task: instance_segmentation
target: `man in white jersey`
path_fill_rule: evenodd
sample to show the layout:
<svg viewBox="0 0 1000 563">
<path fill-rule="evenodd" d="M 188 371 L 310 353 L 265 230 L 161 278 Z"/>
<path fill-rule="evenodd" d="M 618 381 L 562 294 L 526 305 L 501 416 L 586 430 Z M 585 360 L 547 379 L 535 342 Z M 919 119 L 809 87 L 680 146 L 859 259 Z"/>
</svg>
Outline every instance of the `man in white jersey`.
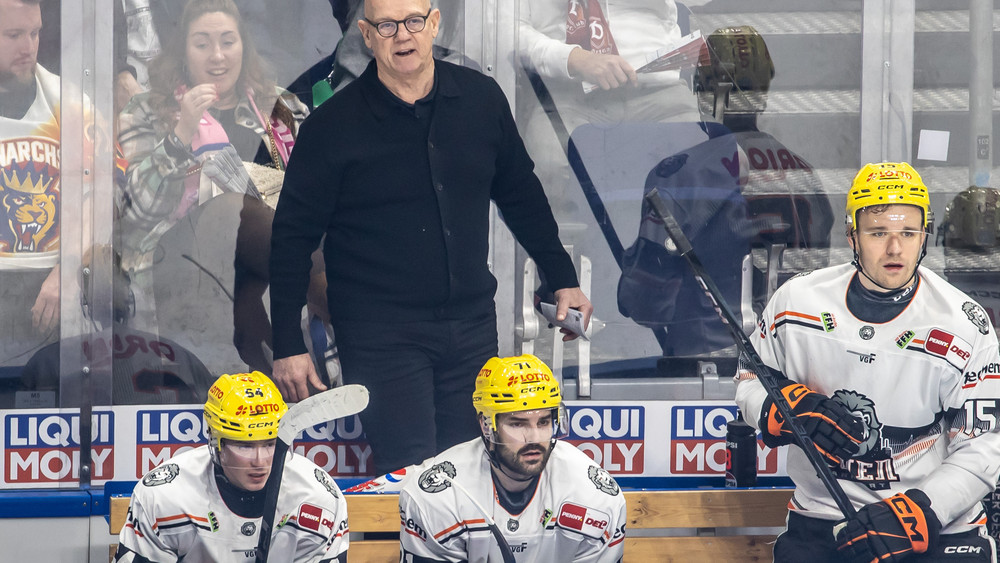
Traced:
<svg viewBox="0 0 1000 563">
<path fill-rule="evenodd" d="M 288 409 L 277 389 L 266 375 L 255 373 L 221 376 L 209 390 L 204 412 L 210 443 L 177 455 L 148 473 L 133 491 L 125 527 L 121 531 L 115 561 L 126 563 L 165 562 L 253 562 L 263 513 L 265 489 L 271 467 L 279 421 Z M 348 531 L 346 502 L 334 480 L 322 469 L 304 457 L 292 455 L 285 463 L 268 557 L 272 561 L 312 563 L 346 562 Z"/>
<path fill-rule="evenodd" d="M 60 180 L 59 77 L 37 64 L 39 36 L 42 25 L 40 0 L 0 0 L 0 304 L 4 313 L 0 322 L 0 366 L 22 366 L 37 349 L 57 338 L 59 307 L 59 246 Z"/>
<path fill-rule="evenodd" d="M 996 337 L 982 307 L 921 264 L 932 222 L 928 191 L 917 172 L 907 163 L 882 163 L 863 166 L 847 195 L 847 237 L 854 254 L 854 262 L 799 275 L 780 287 L 764 310 L 755 344 L 764 362 L 782 375 L 781 391 L 823 453 L 858 514 L 847 522 L 799 448 L 788 451 L 787 470 L 796 486 L 785 531 L 774 546 L 774 561 L 995 561 L 995 547 L 984 531 L 985 515 L 980 500 L 995 487 L 1000 469 L 1000 433 L 996 430 L 1000 399 L 1000 358 Z M 766 445 L 791 444 L 790 433 L 755 375 L 741 369 L 736 399 L 747 419 L 760 428 Z M 843 413 L 854 413 L 863 431 Z"/>
<path fill-rule="evenodd" d="M 624 496 L 613 478 L 573 445 L 557 440 L 568 421 L 562 408 L 559 385 L 547 366 L 532 354 L 514 357 L 489 359 L 478 375 L 472 402 L 480 419 L 481 438 L 456 445 L 408 472 L 409 478 L 400 495 L 401 539 L 401 560 L 410 563 L 474 561 L 502 562 L 504 558 L 488 526 L 494 521 L 517 562 L 619 562 L 623 556 L 626 517 Z"/>
</svg>

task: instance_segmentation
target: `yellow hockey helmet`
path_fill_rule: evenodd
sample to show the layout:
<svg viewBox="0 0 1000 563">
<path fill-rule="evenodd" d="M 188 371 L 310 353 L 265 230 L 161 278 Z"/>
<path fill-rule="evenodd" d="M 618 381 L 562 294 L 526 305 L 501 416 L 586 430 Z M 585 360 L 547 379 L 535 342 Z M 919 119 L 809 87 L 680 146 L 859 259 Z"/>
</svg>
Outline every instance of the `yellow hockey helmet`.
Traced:
<svg viewBox="0 0 1000 563">
<path fill-rule="evenodd" d="M 277 437 L 279 421 L 288 409 L 278 389 L 264 373 L 255 372 L 220 376 L 210 388 L 204 410 L 204 419 L 210 431 L 210 444 L 216 453 L 221 449 L 221 438 L 236 441 L 253 441 L 273 439 Z"/>
<path fill-rule="evenodd" d="M 920 176 L 908 163 L 903 162 L 895 163 L 867 163 L 857 174 L 847 195 L 846 212 L 846 220 L 849 230 L 856 228 L 858 211 L 869 206 L 903 204 L 918 206 L 923 212 L 923 227 L 929 231 L 933 219 L 928 191 Z"/>
<path fill-rule="evenodd" d="M 544 409 L 555 409 L 557 418 L 553 427 L 559 428 L 563 424 L 560 385 L 546 364 L 533 355 L 526 354 L 521 356 L 502 358 L 494 357 L 488 360 L 477 376 L 475 390 L 473 394 L 473 405 L 477 413 L 489 421 L 492 429 L 497 430 L 497 414 L 506 413 Z"/>
</svg>

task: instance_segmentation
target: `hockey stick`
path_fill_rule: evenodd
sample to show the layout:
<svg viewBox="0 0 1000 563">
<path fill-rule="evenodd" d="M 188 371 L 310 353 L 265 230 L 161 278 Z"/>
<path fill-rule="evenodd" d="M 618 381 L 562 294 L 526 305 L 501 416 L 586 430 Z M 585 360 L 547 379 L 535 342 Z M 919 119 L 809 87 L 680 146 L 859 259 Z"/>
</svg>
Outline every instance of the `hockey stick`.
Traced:
<svg viewBox="0 0 1000 563">
<path fill-rule="evenodd" d="M 695 278 L 713 304 L 722 321 L 730 331 L 739 349 L 778 410 L 789 426 L 794 441 L 802 450 L 845 517 L 849 519 L 855 516 L 856 512 L 846 494 L 788 404 L 775 382 L 775 371 L 766 366 L 747 336 L 740 328 L 740 324 L 723 298 L 721 292 L 707 273 L 680 226 L 655 189 L 646 194 L 645 199 L 661 219 L 670 241 L 674 243 L 679 254 L 686 259 L 693 271 Z"/>
<path fill-rule="evenodd" d="M 282 417 L 279 423 L 278 434 L 269 477 L 266 486 L 263 514 L 257 546 L 255 552 L 255 563 L 263 563 L 267 561 L 279 492 L 286 456 L 296 436 L 304 430 L 325 422 L 356 414 L 367 407 L 369 399 L 368 391 L 363 385 L 346 385 L 314 395 L 293 405 Z"/>
<path fill-rule="evenodd" d="M 453 486 L 467 497 L 484 517 L 486 522 L 500 549 L 504 563 L 516 563 L 516 560 L 508 543 L 491 515 L 473 496 L 467 489 L 452 478 L 442 464 L 433 467 L 435 470 L 429 477 L 439 478 Z"/>
</svg>

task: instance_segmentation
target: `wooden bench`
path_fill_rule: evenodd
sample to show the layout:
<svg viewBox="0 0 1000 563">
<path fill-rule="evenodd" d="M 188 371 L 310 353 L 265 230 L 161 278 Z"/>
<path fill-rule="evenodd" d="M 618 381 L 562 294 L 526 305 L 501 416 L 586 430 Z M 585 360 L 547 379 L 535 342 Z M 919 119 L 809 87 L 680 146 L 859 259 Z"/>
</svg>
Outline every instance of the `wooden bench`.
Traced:
<svg viewBox="0 0 1000 563">
<path fill-rule="evenodd" d="M 627 506 L 627 530 L 645 532 L 629 534 L 625 542 L 625 562 L 748 561 L 770 561 L 774 534 L 746 534 L 744 528 L 779 528 L 784 526 L 791 489 L 696 489 L 692 490 L 669 490 L 625 491 Z M 354 533 L 399 532 L 398 497 L 394 494 L 347 494 L 350 529 Z M 396 563 L 399 559 L 399 542 L 393 539 L 352 539 L 349 551 L 349 563 Z M 111 534 L 117 534 L 124 524 L 129 497 L 111 497 Z"/>
</svg>

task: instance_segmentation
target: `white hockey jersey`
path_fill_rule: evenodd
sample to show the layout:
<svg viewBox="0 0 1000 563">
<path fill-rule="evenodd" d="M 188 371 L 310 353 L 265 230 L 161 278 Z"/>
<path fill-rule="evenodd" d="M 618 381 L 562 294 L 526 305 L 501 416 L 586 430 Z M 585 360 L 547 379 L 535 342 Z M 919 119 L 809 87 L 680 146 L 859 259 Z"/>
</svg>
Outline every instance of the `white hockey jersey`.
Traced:
<svg viewBox="0 0 1000 563">
<path fill-rule="evenodd" d="M 207 445 L 177 455 L 148 473 L 133 491 L 126 524 L 119 536 L 120 547 L 115 562 L 143 561 L 199 563 L 224 562 L 253 562 L 262 518 L 242 518 L 227 508 L 218 489 Z M 348 527 L 346 502 L 335 482 L 325 471 L 301 456 L 291 456 L 285 464 L 269 554 L 269 560 L 288 562 L 332 562 L 348 548 Z"/>
<path fill-rule="evenodd" d="M 857 270 L 848 264 L 796 276 L 778 289 L 763 313 L 754 343 L 764 363 L 815 391 L 835 398 L 865 421 L 867 438 L 859 452 L 832 471 L 856 508 L 916 487 L 928 495 L 945 533 L 960 533 L 985 522 L 980 499 L 995 487 L 1000 471 L 1000 432 L 996 429 L 1000 406 L 1000 355 L 997 338 L 981 306 L 926 268 L 919 268 L 920 279 L 910 304 L 892 320 L 882 324 L 862 322 L 846 306 L 846 291 Z M 795 445 L 788 451 L 787 469 L 796 486 L 792 509 L 814 518 L 835 519 L 843 518 L 802 451 Z M 757 426 L 766 394 L 759 381 L 745 372 L 740 372 L 736 401 L 750 423 Z"/>
<path fill-rule="evenodd" d="M 497 502 L 488 455 L 480 438 L 455 446 L 426 461 L 412 473 L 400 495 L 402 561 L 469 562 L 503 562 L 502 556 L 483 515 L 465 494 L 438 475 L 442 471 L 467 490 L 491 515 L 504 536 L 518 562 L 546 563 L 563 562 L 592 563 L 615 563 L 623 557 L 627 504 L 614 478 L 569 443 L 557 442 L 537 485 L 534 495 L 520 514 L 510 514 Z"/>
<path fill-rule="evenodd" d="M 60 129 L 59 112 L 60 78 L 36 64 L 36 97 L 26 113 L 21 119 L 0 118 L 0 200 L 4 203 L 0 207 L 0 269 L 8 270 L 50 268 L 58 262 L 60 233 Z"/>
</svg>

